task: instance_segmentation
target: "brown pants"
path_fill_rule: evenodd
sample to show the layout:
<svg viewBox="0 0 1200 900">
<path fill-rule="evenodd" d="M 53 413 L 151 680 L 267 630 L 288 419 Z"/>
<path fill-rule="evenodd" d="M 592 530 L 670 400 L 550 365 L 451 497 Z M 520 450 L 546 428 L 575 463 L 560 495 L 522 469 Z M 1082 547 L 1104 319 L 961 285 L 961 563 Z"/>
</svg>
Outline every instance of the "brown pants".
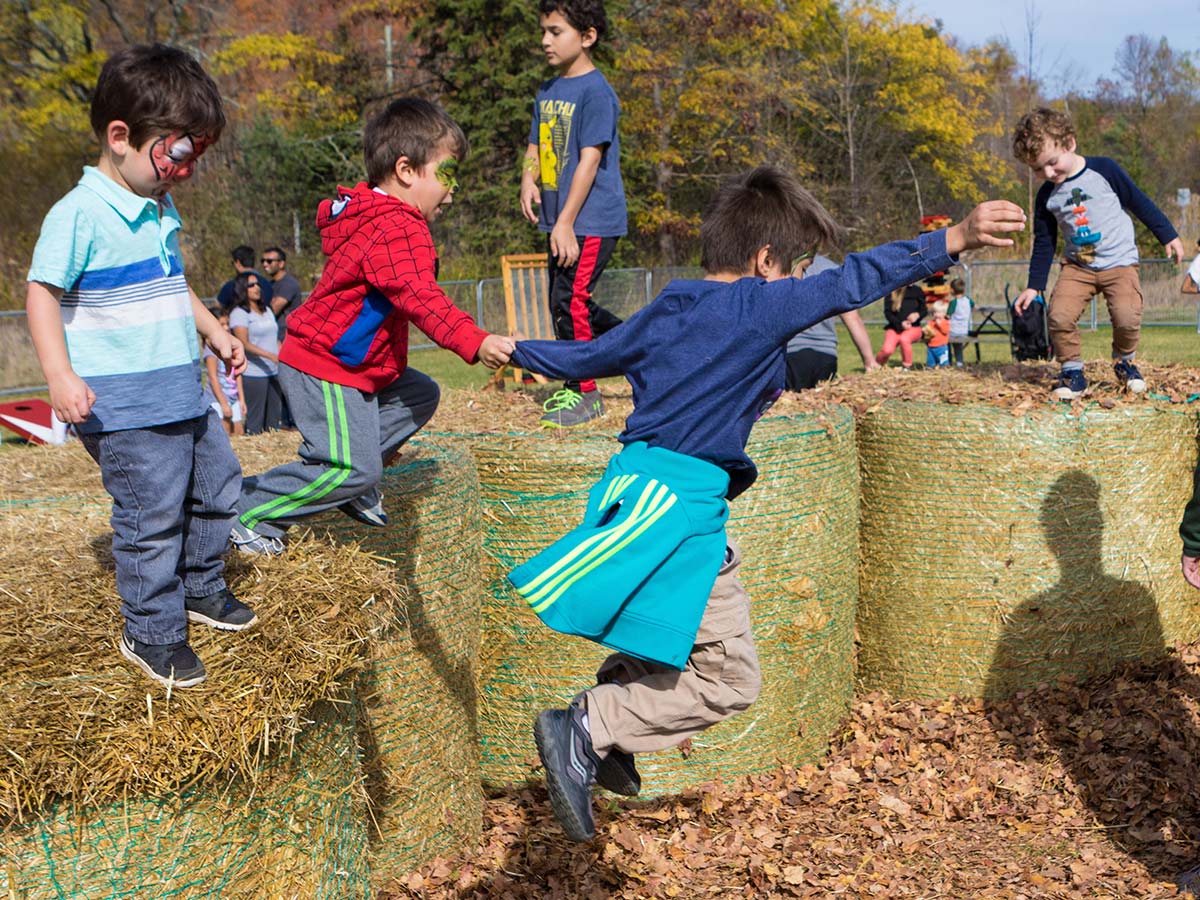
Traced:
<svg viewBox="0 0 1200 900">
<path fill-rule="evenodd" d="M 1056 358 L 1061 363 L 1081 361 L 1081 343 L 1077 322 L 1096 293 L 1104 293 L 1112 325 L 1112 354 L 1114 359 L 1132 354 L 1137 350 L 1143 306 L 1143 298 L 1137 266 L 1122 266 L 1096 271 L 1068 263 L 1063 265 L 1051 297 L 1048 316 L 1050 337 Z"/>
<path fill-rule="evenodd" d="M 608 657 L 597 672 L 598 685 L 584 693 L 594 751 L 602 758 L 613 748 L 636 754 L 667 749 L 750 706 L 757 697 L 761 683 L 760 668 L 749 623 L 749 598 L 736 575 L 741 559 L 740 549 L 730 540 L 726 560 L 720 570 L 703 615 L 692 652 L 683 671 L 617 653 Z"/>
</svg>

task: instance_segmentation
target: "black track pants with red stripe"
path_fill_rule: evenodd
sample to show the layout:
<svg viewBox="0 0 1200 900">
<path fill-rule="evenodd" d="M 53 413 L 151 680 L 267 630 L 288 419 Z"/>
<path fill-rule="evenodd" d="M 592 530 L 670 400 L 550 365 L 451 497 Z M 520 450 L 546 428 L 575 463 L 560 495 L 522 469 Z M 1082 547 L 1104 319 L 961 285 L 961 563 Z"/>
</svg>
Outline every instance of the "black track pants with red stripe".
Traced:
<svg viewBox="0 0 1200 900">
<path fill-rule="evenodd" d="M 581 254 L 573 266 L 565 267 L 559 266 L 552 251 L 548 253 L 548 282 L 549 308 L 557 339 L 588 341 L 621 324 L 622 319 L 592 301 L 593 289 L 613 253 L 619 237 L 577 236 Z M 580 391 L 595 390 L 595 381 L 581 382 L 566 382 L 565 387 Z"/>
</svg>

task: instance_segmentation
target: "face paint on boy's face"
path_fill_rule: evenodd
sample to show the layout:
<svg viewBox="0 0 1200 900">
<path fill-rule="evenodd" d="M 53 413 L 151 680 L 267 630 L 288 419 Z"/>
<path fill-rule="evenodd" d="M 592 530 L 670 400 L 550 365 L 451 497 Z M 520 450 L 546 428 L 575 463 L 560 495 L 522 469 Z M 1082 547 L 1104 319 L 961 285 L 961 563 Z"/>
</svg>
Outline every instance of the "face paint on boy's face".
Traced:
<svg viewBox="0 0 1200 900">
<path fill-rule="evenodd" d="M 457 158 L 453 157 L 448 157 L 436 166 L 434 173 L 435 177 L 440 185 L 441 184 L 452 196 L 458 188 L 458 183 L 456 179 L 457 170 L 459 162 Z"/>
<path fill-rule="evenodd" d="M 151 145 L 150 158 L 156 178 L 160 183 L 186 179 L 192 174 L 196 161 L 205 153 L 208 143 L 205 139 L 186 134 L 180 135 L 175 134 L 161 136 Z"/>
</svg>

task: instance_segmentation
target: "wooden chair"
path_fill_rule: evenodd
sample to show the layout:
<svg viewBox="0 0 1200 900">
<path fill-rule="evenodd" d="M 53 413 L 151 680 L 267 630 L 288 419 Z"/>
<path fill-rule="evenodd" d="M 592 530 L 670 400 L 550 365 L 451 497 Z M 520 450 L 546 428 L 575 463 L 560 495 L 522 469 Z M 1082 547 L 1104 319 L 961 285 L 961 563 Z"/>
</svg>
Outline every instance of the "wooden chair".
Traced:
<svg viewBox="0 0 1200 900">
<path fill-rule="evenodd" d="M 554 340 L 555 336 L 548 305 L 547 257 L 545 253 L 505 255 L 501 257 L 501 263 L 507 325 L 510 334 L 519 334 L 528 339 Z M 518 386 L 522 384 L 522 370 L 515 367 L 506 367 L 512 370 L 512 382 Z M 539 383 L 546 384 L 549 380 L 537 373 L 531 373 Z M 497 372 L 497 380 L 503 381 L 503 368 Z"/>
</svg>

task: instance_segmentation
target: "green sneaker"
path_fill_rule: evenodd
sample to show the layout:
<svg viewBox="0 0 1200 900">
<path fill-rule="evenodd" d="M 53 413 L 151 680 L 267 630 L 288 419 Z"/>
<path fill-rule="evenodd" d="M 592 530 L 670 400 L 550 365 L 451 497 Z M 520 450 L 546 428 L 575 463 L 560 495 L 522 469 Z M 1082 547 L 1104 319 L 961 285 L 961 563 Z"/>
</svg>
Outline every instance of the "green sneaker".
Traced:
<svg viewBox="0 0 1200 900">
<path fill-rule="evenodd" d="M 567 388 L 563 388 L 554 394 L 543 406 L 545 412 L 539 423 L 544 427 L 573 427 L 604 415 L 601 397 L 597 389 L 583 393 Z"/>
</svg>

